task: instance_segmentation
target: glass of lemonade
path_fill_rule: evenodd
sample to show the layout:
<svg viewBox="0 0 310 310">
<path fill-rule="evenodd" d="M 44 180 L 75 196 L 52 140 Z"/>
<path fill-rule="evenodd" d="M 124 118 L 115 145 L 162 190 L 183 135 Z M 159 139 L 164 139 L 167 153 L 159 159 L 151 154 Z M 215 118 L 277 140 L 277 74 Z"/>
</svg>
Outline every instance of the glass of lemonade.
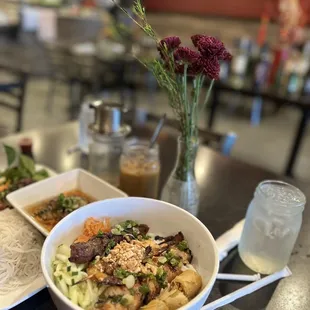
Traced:
<svg viewBox="0 0 310 310">
<path fill-rule="evenodd" d="M 304 194 L 297 188 L 285 182 L 269 180 L 271 181 L 264 181 L 257 186 L 254 197 L 249 206 L 247 211 L 245 223 L 239 245 L 239 254 L 244 263 L 250 268 L 255 271 L 264 274 L 270 274 L 280 270 L 286 266 L 288 262 L 295 243 L 299 233 L 302 221 L 302 214 L 306 201 Z"/>
<path fill-rule="evenodd" d="M 159 151 L 158 144 L 149 149 L 149 141 L 133 138 L 126 141 L 120 161 L 120 189 L 127 193 L 130 196 L 154 198 L 157 198 L 160 172 Z"/>
</svg>

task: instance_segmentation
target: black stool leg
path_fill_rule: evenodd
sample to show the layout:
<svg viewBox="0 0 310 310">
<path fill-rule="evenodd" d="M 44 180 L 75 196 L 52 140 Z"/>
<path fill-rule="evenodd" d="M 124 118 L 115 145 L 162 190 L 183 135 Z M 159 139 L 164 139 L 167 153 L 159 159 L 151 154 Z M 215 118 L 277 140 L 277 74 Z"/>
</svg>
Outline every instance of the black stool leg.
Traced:
<svg viewBox="0 0 310 310">
<path fill-rule="evenodd" d="M 18 97 L 19 103 L 17 110 L 17 117 L 16 132 L 20 132 L 22 129 L 24 105 L 25 105 L 26 88 L 28 77 L 27 75 L 23 75 L 22 78 L 20 90 L 20 93 Z"/>
<path fill-rule="evenodd" d="M 212 129 L 212 128 L 214 124 L 216 111 L 219 104 L 219 91 L 215 85 L 214 84 L 213 90 L 211 103 L 210 108 L 210 113 L 207 126 L 208 129 Z"/>
<path fill-rule="evenodd" d="M 298 153 L 303 139 L 307 124 L 308 118 L 309 118 L 310 110 L 302 110 L 302 114 L 297 130 L 293 144 L 290 155 L 289 160 L 286 167 L 285 174 L 287 176 L 293 177 L 293 170 Z"/>
</svg>

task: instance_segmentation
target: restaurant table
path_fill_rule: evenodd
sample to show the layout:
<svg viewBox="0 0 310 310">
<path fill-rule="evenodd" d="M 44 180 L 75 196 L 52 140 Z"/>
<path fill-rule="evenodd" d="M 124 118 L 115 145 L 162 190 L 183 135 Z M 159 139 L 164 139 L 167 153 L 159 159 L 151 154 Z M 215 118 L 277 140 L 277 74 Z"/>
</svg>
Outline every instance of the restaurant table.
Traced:
<svg viewBox="0 0 310 310">
<path fill-rule="evenodd" d="M 251 82 L 247 83 L 242 83 L 236 86 L 232 79 L 227 81 L 217 81 L 214 85 L 212 94 L 213 98 L 210 103 L 210 112 L 207 125 L 210 130 L 213 127 L 220 102 L 219 98 L 220 94 L 226 92 L 226 93 L 240 95 L 244 98 L 244 97 L 258 98 L 261 100 L 269 101 L 280 106 L 285 105 L 300 110 L 300 117 L 293 140 L 291 143 L 291 150 L 285 167 L 284 174 L 287 176 L 293 177 L 293 172 L 306 130 L 308 121 L 310 116 L 310 95 L 302 95 L 281 93 L 282 90 L 271 88 L 263 88 L 261 89 L 255 88 Z"/>
<path fill-rule="evenodd" d="M 287 179 L 264 170 L 222 155 L 202 145 L 198 152 L 195 170 L 201 193 L 200 205 L 195 215 L 207 226 L 215 238 L 217 238 L 245 216 L 246 209 L 253 195 L 255 188 L 260 181 L 267 179 Z M 272 284 L 246 297 L 241 298 L 231 305 L 226 306 L 221 309 L 230 310 L 236 309 L 253 310 L 267 309 L 272 310 L 310 310 L 310 270 L 309 266 L 310 260 L 310 240 L 309 236 L 310 228 L 310 209 L 306 207 L 304 213 L 304 219 L 301 231 L 291 258 L 289 266 L 293 273 L 291 277 L 281 280 L 279 284 Z M 50 167 L 58 172 L 63 172 L 78 167 L 87 167 L 87 156 L 76 153 L 69 155 L 66 150 L 76 144 L 78 140 L 78 123 L 69 123 L 49 129 L 33 130 L 1 139 L 0 143 L 4 142 L 13 146 L 17 145 L 19 140 L 24 137 L 30 137 L 33 141 L 33 150 L 36 161 Z M 159 138 L 160 156 L 162 166 L 161 187 L 172 169 L 176 157 L 177 137 L 177 131 L 164 126 Z M 56 309 L 49 296 L 48 291 L 46 289 L 14 308 L 15 310 Z M 233 250 L 221 264 L 220 270 L 224 272 L 251 273 L 241 262 L 236 250 Z M 245 284 L 221 281 L 216 281 L 208 301 L 214 300 L 238 288 Z M 133 129 L 133 134 L 137 136 L 149 137 L 156 124 L 148 124 L 143 127 Z M 305 184 L 299 183 L 293 182 L 303 191 L 308 199 L 310 196 L 310 187 Z"/>
</svg>

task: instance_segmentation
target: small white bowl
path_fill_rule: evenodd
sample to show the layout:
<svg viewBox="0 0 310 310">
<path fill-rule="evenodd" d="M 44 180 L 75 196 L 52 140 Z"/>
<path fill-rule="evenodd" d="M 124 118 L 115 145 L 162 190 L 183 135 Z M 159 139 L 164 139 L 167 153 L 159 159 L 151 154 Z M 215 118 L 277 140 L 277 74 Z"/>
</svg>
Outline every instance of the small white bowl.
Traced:
<svg viewBox="0 0 310 310">
<path fill-rule="evenodd" d="M 151 232 L 166 236 L 182 231 L 188 242 L 194 258 L 192 263 L 202 277 L 203 281 L 203 287 L 200 293 L 186 305 L 179 309 L 194 310 L 200 309 L 205 302 L 210 293 L 215 281 L 219 266 L 219 261 L 217 247 L 213 237 L 207 228 L 196 218 L 185 210 L 168 203 L 152 199 L 142 198 L 128 197 L 126 198 L 118 198 L 95 202 L 77 210 L 66 217 L 57 224 L 45 240 L 41 254 L 41 265 L 46 282 L 53 300 L 59 310 L 80 310 L 81 308 L 73 303 L 62 294 L 55 285 L 53 280 L 52 263 L 58 245 L 64 243 L 70 245 L 74 240 L 82 231 L 85 220 L 90 217 L 101 218 L 106 217 L 110 217 L 113 224 L 127 219 L 131 219 L 149 225 Z"/>
<path fill-rule="evenodd" d="M 76 189 L 78 189 L 87 194 L 96 200 L 101 200 L 122 197 L 128 197 L 125 193 L 99 178 L 82 169 L 77 169 L 57 175 L 33 184 L 13 192 L 6 197 L 12 206 L 27 220 L 44 235 L 47 236 L 50 232 L 41 225 L 26 211 L 27 207 L 48 199 L 53 198 L 64 192 Z"/>
</svg>

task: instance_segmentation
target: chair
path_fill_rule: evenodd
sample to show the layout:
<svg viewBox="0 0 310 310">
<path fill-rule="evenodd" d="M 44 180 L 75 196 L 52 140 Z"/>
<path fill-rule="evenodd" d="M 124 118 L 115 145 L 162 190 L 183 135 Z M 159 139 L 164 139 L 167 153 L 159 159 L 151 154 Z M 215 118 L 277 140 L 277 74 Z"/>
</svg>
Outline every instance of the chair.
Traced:
<svg viewBox="0 0 310 310">
<path fill-rule="evenodd" d="M 21 131 L 22 127 L 22 120 L 25 101 L 26 86 L 28 77 L 26 73 L 15 73 L 17 79 L 13 81 L 4 82 L 0 82 L 0 93 L 4 95 L 0 99 L 0 106 L 14 111 L 17 113 L 17 118 L 16 122 L 15 131 L 17 132 Z M 15 103 L 7 99 L 10 98 L 15 99 Z"/>
<path fill-rule="evenodd" d="M 230 156 L 231 154 L 232 149 L 237 139 L 237 135 L 233 132 L 229 132 L 226 134 L 215 133 L 215 132 L 208 130 L 198 129 L 199 133 L 199 137 L 202 144 L 206 145 L 220 152 L 224 155 L 226 156 Z M 179 124 L 177 120 L 173 119 L 166 119 L 166 120 L 165 124 L 176 129 L 179 129 Z M 151 121 L 159 121 L 160 118 L 161 117 L 153 114 L 148 114 L 147 119 Z"/>
</svg>

